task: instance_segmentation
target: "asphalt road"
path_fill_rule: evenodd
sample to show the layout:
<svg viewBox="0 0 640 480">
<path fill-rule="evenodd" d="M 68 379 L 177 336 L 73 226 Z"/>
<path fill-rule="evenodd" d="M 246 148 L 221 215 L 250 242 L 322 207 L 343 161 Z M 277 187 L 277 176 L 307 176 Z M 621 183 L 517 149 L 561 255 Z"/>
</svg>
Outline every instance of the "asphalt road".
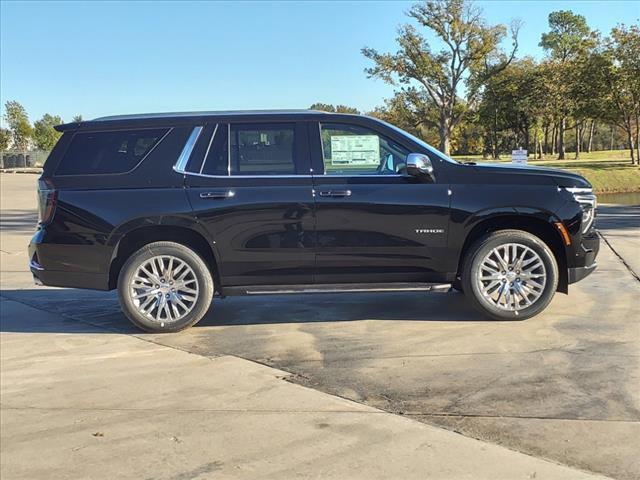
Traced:
<svg viewBox="0 0 640 480">
<path fill-rule="evenodd" d="M 604 238 L 597 272 L 571 288 L 568 296 L 558 294 L 548 309 L 537 318 L 515 322 L 484 321 L 466 302 L 463 295 L 408 293 L 242 297 L 216 300 L 210 313 L 198 326 L 179 334 L 153 335 L 136 333 L 120 312 L 114 293 L 35 287 L 26 271 L 26 245 L 35 221 L 34 175 L 2 175 L 2 296 L 75 319 L 77 328 L 93 326 L 126 333 L 206 357 L 233 355 L 263 363 L 292 373 L 293 381 L 349 399 L 558 462 L 618 478 L 640 478 L 640 308 L 639 254 L 640 243 L 640 207 L 600 207 L 599 225 Z"/>
</svg>

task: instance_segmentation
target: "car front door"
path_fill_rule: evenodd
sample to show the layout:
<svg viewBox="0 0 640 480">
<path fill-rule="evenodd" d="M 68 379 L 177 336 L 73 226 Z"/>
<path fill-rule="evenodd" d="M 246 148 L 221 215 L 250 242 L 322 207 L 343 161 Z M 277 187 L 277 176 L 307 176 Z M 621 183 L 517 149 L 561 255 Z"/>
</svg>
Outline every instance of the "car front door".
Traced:
<svg viewBox="0 0 640 480">
<path fill-rule="evenodd" d="M 393 135 L 373 127 L 346 123 L 319 123 L 310 128 L 314 192 L 316 208 L 316 283 L 362 283 L 436 281 L 445 281 L 442 274 L 447 244 L 447 232 L 449 216 L 449 203 L 448 185 L 435 173 L 435 179 L 422 179 L 407 175 L 405 162 L 411 148 L 389 138 Z"/>
<path fill-rule="evenodd" d="M 237 123 L 230 122 L 208 125 L 202 129 L 186 169 L 185 183 L 194 214 L 207 230 L 217 255 L 219 272 L 224 286 L 269 285 L 313 282 L 314 256 L 314 227 L 312 190 L 306 125 L 285 122 Z"/>
</svg>

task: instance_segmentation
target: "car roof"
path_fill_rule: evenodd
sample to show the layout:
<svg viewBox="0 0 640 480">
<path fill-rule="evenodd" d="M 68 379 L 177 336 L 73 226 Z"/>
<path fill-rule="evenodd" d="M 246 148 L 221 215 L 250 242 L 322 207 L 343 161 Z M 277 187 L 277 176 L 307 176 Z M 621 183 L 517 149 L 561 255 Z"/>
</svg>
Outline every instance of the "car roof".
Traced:
<svg viewBox="0 0 640 480">
<path fill-rule="evenodd" d="M 131 114 L 100 117 L 92 120 L 75 123 L 71 123 L 55 126 L 56 130 L 60 131 L 80 129 L 94 129 L 116 127 L 126 127 L 164 125 L 170 124 L 174 125 L 185 124 L 196 122 L 241 120 L 246 121 L 257 120 L 286 121 L 295 118 L 296 120 L 325 118 L 338 119 L 342 117 L 349 118 L 366 118 L 361 115 L 336 113 L 304 109 L 289 109 L 287 110 L 239 110 L 217 111 L 177 112 Z"/>
<path fill-rule="evenodd" d="M 160 118 L 164 119 L 183 118 L 197 118 L 208 117 L 231 116 L 283 115 L 295 115 L 315 113 L 319 114 L 328 113 L 323 111 L 303 109 L 285 109 L 283 110 L 276 109 L 272 110 L 236 110 L 214 111 L 169 112 L 161 113 L 147 113 L 137 114 L 119 115 L 100 117 L 91 121 L 137 120 L 138 119 L 155 119 Z"/>
</svg>

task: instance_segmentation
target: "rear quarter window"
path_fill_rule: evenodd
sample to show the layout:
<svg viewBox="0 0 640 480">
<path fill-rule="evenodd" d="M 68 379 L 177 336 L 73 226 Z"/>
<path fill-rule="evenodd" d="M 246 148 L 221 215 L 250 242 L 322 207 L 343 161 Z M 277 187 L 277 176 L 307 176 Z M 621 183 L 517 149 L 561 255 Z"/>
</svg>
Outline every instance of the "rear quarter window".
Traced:
<svg viewBox="0 0 640 480">
<path fill-rule="evenodd" d="M 135 168 L 145 157 L 162 139 L 168 132 L 169 128 L 154 129 L 121 130 L 94 132 L 79 132 L 74 135 L 56 171 L 56 175 L 118 174 L 127 172 Z"/>
</svg>

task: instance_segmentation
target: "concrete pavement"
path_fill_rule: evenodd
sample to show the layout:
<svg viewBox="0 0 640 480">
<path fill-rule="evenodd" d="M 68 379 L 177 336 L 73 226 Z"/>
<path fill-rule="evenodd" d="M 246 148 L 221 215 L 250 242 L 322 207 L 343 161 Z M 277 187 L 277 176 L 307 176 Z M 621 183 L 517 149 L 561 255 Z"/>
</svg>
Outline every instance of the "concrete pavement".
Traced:
<svg viewBox="0 0 640 480">
<path fill-rule="evenodd" d="M 290 374 L 228 355 L 210 359 L 128 336 L 106 332 L 3 298 L 1 346 L 2 379 L 1 388 L 1 477 L 6 480 L 48 478 L 73 479 L 151 478 L 166 479 L 223 478 L 387 478 L 588 479 L 597 477 L 427 425 L 285 381 Z"/>
<path fill-rule="evenodd" d="M 627 266 L 636 278 L 640 279 L 640 205 L 606 205 L 601 206 L 597 220 L 599 229 L 608 245 Z"/>
<path fill-rule="evenodd" d="M 456 294 L 325 295 L 288 297 L 232 298 L 216 302 L 210 315 L 197 327 L 177 335 L 142 335 L 127 324 L 112 293 L 34 287 L 26 270 L 24 248 L 35 221 L 30 181 L 2 176 L 2 297 L 16 302 L 3 302 L 2 339 L 17 343 L 11 361 L 3 359 L 2 387 L 19 382 L 18 374 L 7 383 L 6 368 L 18 358 L 22 369 L 39 367 L 58 355 L 48 351 L 23 352 L 34 340 L 70 351 L 66 366 L 44 376 L 30 370 L 21 377 L 37 379 L 28 387 L 18 386 L 20 392 L 59 390 L 73 408 L 56 410 L 47 417 L 25 416 L 45 406 L 47 400 L 37 395 L 39 408 L 6 411 L 3 389 L 3 458 L 6 418 L 12 418 L 26 430 L 43 435 L 43 450 L 59 436 L 70 449 L 79 447 L 64 433 L 72 418 L 87 408 L 106 425 L 133 424 L 147 436 L 130 444 L 143 464 L 154 463 L 152 427 L 139 418 L 119 422 L 119 411 L 111 418 L 99 416 L 81 397 L 90 394 L 100 375 L 86 371 L 79 379 L 50 386 L 46 381 L 95 353 L 109 383 L 133 386 L 114 390 L 121 404 L 131 398 L 137 410 L 144 401 L 168 423 L 172 417 L 163 408 L 166 392 L 143 399 L 136 388 L 144 372 L 164 386 L 176 380 L 157 379 L 154 364 L 166 370 L 165 356 L 184 355 L 216 364 L 232 355 L 237 363 L 241 357 L 277 368 L 265 370 L 277 384 L 299 383 L 314 389 L 305 391 L 370 410 L 348 414 L 363 417 L 361 425 L 355 420 L 340 424 L 343 435 L 350 431 L 356 436 L 347 441 L 328 427 L 309 428 L 337 420 L 297 424 L 283 419 L 303 417 L 289 406 L 278 412 L 282 435 L 293 435 L 291 442 L 274 440 L 275 447 L 293 452 L 289 463 L 270 449 L 266 415 L 253 423 L 225 406 L 215 419 L 207 408 L 180 432 L 189 435 L 201 457 L 186 460 L 169 452 L 170 465 L 186 465 L 174 478 L 206 478 L 215 474 L 242 475 L 243 469 L 224 470 L 235 461 L 254 466 L 255 456 L 273 455 L 287 470 L 264 470 L 264 476 L 314 476 L 402 478 L 433 475 L 437 478 L 515 478 L 526 470 L 504 472 L 502 463 L 513 465 L 511 456 L 491 461 L 498 470 L 483 470 L 483 464 L 467 446 L 449 445 L 456 458 L 439 453 L 423 462 L 424 452 L 386 424 L 377 430 L 383 410 L 403 414 L 388 417 L 426 432 L 444 432 L 413 420 L 435 424 L 538 456 L 619 478 L 638 477 L 640 335 L 637 301 L 640 285 L 615 253 L 603 244 L 599 271 L 573 288 L 570 296 L 558 295 L 544 315 L 522 322 L 485 322 Z M 69 346 L 97 336 L 120 354 L 104 354 L 91 342 L 75 356 Z M 194 379 L 212 375 L 217 385 L 226 385 L 217 368 L 189 377 L 196 385 L 179 385 L 190 395 L 202 396 Z M 118 453 L 115 468 L 133 468 L 134 461 L 112 444 L 105 450 Z M 570 470 L 551 472 L 539 470 L 535 478 L 572 478 L 583 473 Z M 203 389 L 224 405 L 233 405 L 237 398 L 229 399 L 205 381 Z M 35 440 L 28 436 L 8 457 L 26 456 Z M 120 339 L 158 349 L 148 354 L 128 356 L 137 349 Z M 208 422 L 220 422 L 226 438 L 221 442 Z M 246 394 L 240 373 L 228 388 Z M 106 457 L 89 457 L 85 462 L 99 469 Z M 207 441 L 225 454 L 221 460 L 206 449 Z M 266 382 L 254 399 L 278 388 Z M 309 444 L 322 461 L 313 461 L 310 453 L 302 453 Z M 233 444 L 241 453 L 224 453 L 226 444 Z M 35 312 L 48 311 L 52 321 L 43 321 Z M 252 425 L 256 432 L 246 436 L 241 425 Z M 133 431 L 119 431 L 123 438 L 136 438 Z M 354 400 L 357 404 L 321 393 L 317 390 Z M 60 453 L 63 465 L 77 461 Z M 169 378 L 188 376 L 188 368 Z M 315 440 L 316 429 L 328 436 Z M 109 387 L 101 386 L 100 393 L 109 396 Z M 297 404 L 299 409 L 309 401 L 305 397 Z M 171 409 L 180 402 L 166 399 Z M 127 409 L 95 403 L 102 408 Z M 503 455 L 515 454 L 511 450 L 501 449 Z M 232 443 L 236 436 L 247 444 Z M 6 316 L 8 303 L 14 313 Z M 339 445 L 332 450 L 323 443 Z M 286 397 L 297 394 L 281 390 Z M 277 379 L 286 375 L 289 383 Z"/>
</svg>

